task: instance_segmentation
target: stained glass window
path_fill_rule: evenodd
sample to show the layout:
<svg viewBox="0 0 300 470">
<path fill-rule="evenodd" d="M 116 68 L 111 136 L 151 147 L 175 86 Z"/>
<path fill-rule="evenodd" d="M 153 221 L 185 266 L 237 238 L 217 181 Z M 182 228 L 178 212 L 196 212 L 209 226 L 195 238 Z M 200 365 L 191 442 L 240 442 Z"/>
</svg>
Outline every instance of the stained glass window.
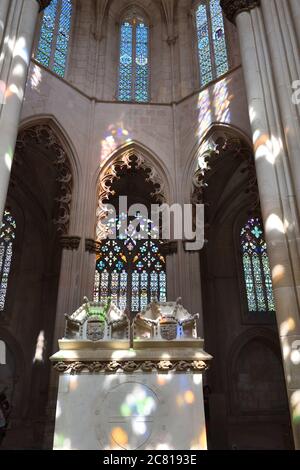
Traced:
<svg viewBox="0 0 300 470">
<path fill-rule="evenodd" d="M 160 252 L 161 242 L 158 238 L 159 232 L 152 222 L 138 215 L 134 223 L 129 222 L 124 235 L 120 230 L 122 222 L 127 217 L 123 213 L 119 219 L 112 218 L 107 222 L 107 227 L 117 234 L 115 239 L 107 239 L 102 242 L 100 250 L 97 256 L 94 289 L 94 301 L 106 301 L 109 296 L 121 309 L 128 308 L 132 313 L 136 313 L 146 307 L 148 303 L 155 300 L 166 302 L 166 283 L 165 258 Z M 141 232 L 149 234 L 149 239 L 141 238 Z"/>
<path fill-rule="evenodd" d="M 247 294 L 248 310 L 250 313 L 261 312 L 275 312 L 275 307 L 270 266 L 267 251 L 267 246 L 264 237 L 264 232 L 262 222 L 259 218 L 250 218 L 241 231 L 241 245 L 245 285 Z"/>
<path fill-rule="evenodd" d="M 68 49 L 70 37 L 72 14 L 72 0 L 52 0 L 48 7 L 44 10 L 41 27 L 39 41 L 35 57 L 37 61 L 46 67 L 49 68 L 59 76 L 64 77 L 65 73 L 68 54 Z"/>
<path fill-rule="evenodd" d="M 207 0 L 201 2 L 198 6 L 195 13 L 197 34 L 199 64 L 200 70 L 200 83 L 202 87 L 227 72 L 229 68 L 224 23 L 223 15 L 219 0 Z"/>
<path fill-rule="evenodd" d="M 13 249 L 13 243 L 15 239 L 16 222 L 9 211 L 5 210 L 1 229 L 0 234 L 0 311 L 4 310 L 5 303 L 8 283 L 9 274 L 10 272 L 12 259 Z"/>
<path fill-rule="evenodd" d="M 149 27 L 141 17 L 132 12 L 126 18 L 121 24 L 120 33 L 120 47 L 119 70 L 119 85 L 118 96 L 120 101 L 126 101 L 147 102 L 149 98 Z"/>
</svg>

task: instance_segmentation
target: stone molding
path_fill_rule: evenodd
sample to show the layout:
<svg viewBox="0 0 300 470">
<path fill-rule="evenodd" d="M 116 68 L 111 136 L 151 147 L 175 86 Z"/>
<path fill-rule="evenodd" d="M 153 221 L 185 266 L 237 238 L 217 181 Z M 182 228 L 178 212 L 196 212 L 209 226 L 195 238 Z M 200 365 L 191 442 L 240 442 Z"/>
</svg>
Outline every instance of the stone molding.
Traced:
<svg viewBox="0 0 300 470">
<path fill-rule="evenodd" d="M 260 6 L 260 0 L 221 0 L 220 3 L 221 6 L 225 15 L 230 22 L 235 23 L 235 19 L 238 14 L 244 11 L 250 11 L 250 10 Z"/>
<path fill-rule="evenodd" d="M 101 243 L 96 241 L 92 239 L 85 239 L 85 251 L 90 253 L 95 254 L 99 253 L 101 248 Z"/>
<path fill-rule="evenodd" d="M 69 250 L 76 250 L 78 249 L 80 244 L 81 238 L 76 236 L 64 236 L 60 238 L 60 243 L 63 248 Z"/>
<path fill-rule="evenodd" d="M 146 361 L 93 361 L 56 362 L 53 367 L 58 373 L 80 374 L 81 372 L 98 373 L 115 373 L 119 371 L 126 373 L 132 373 L 138 371 L 151 373 L 152 372 L 166 372 L 170 371 L 183 372 L 188 372 L 201 373 L 208 369 L 208 364 L 203 361 L 171 361 L 167 360 L 155 361 L 146 360 Z"/>
</svg>

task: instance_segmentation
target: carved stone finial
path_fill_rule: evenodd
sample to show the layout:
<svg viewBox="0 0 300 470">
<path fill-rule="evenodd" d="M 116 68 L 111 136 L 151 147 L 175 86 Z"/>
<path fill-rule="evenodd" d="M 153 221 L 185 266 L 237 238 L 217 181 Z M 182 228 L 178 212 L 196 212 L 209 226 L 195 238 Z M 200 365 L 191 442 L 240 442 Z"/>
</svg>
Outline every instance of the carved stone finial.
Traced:
<svg viewBox="0 0 300 470">
<path fill-rule="evenodd" d="M 260 7 L 260 0 L 220 0 L 220 4 L 227 19 L 233 23 L 235 22 L 236 15 L 243 11 L 248 11 L 256 7 Z"/>
<path fill-rule="evenodd" d="M 52 0 L 37 0 L 39 4 L 40 10 L 41 11 L 46 8 L 46 7 L 50 5 L 51 1 Z"/>
</svg>

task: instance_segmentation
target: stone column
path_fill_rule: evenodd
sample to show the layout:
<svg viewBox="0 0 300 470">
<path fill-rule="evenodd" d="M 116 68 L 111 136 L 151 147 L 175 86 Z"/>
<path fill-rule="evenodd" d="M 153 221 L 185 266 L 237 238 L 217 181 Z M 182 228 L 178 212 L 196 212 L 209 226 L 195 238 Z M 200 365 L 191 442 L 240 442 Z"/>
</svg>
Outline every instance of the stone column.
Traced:
<svg viewBox="0 0 300 470">
<path fill-rule="evenodd" d="M 12 3 L 11 0 L 1 0 L 0 7 L 0 44 L 2 44 L 2 42 L 5 26 L 7 22 L 8 11 L 9 9 L 9 4 Z"/>
<path fill-rule="evenodd" d="M 81 238 L 76 236 L 65 236 L 61 238 L 61 244 L 63 248 L 59 283 L 55 325 L 53 341 L 53 347 L 55 351 L 57 347 L 57 341 L 62 337 L 64 333 L 65 319 L 64 314 L 66 313 L 71 314 L 80 306 L 78 294 L 80 293 L 79 285 L 80 287 L 80 278 L 79 273 L 81 270 L 81 253 L 79 249 Z"/>
<path fill-rule="evenodd" d="M 299 303 L 300 283 L 299 228 L 299 183 L 300 179 L 299 156 L 296 156 L 300 134 L 299 119 L 295 119 L 297 112 L 292 106 L 292 89 L 290 81 L 297 68 L 293 51 L 287 50 L 287 45 L 293 43 L 295 52 L 297 48 L 297 37 L 290 14 L 289 6 L 296 6 L 293 0 L 280 1 L 274 0 L 221 0 L 221 5 L 229 20 L 236 23 L 238 29 L 253 139 L 258 183 L 272 273 L 278 323 L 294 437 L 296 449 L 300 448 L 300 319 Z"/>
<path fill-rule="evenodd" d="M 39 11 L 49 5 L 51 0 L 1 0 L 0 5 L 0 108 L 0 225 L 1 223 L 5 204 L 15 146 L 28 71 L 30 61 L 35 29 Z"/>
<path fill-rule="evenodd" d="M 163 243 L 160 250 L 162 254 L 165 258 L 166 264 L 167 290 L 167 300 L 175 300 L 178 296 L 178 280 L 176 275 L 177 271 L 176 266 L 176 260 L 175 262 L 177 251 L 178 253 L 178 241 L 174 240 L 170 240 L 172 241 L 167 241 Z"/>
</svg>

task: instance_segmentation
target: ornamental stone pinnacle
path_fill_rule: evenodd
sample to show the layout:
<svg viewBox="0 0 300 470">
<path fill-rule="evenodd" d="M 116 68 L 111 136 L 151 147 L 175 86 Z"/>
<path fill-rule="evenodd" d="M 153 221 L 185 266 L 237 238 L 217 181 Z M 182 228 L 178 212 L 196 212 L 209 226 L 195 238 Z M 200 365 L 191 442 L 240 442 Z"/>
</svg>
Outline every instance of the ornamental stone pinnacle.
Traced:
<svg viewBox="0 0 300 470">
<path fill-rule="evenodd" d="M 220 0 L 220 4 L 222 8 L 225 15 L 230 22 L 234 23 L 237 15 L 238 14 L 243 11 L 249 11 L 254 8 L 260 6 L 260 0 Z"/>
</svg>

